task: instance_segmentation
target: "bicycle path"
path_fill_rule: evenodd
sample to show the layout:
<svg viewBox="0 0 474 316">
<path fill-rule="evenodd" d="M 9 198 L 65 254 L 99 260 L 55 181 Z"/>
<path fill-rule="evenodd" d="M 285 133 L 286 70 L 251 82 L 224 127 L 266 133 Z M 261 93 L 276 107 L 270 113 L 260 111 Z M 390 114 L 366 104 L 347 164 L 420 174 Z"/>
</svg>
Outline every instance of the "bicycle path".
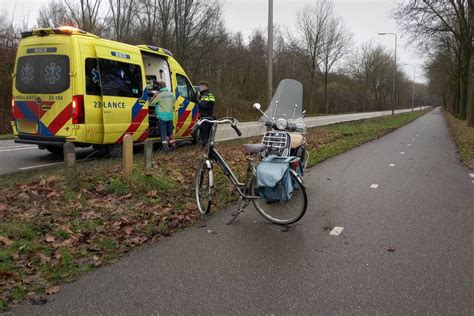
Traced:
<svg viewBox="0 0 474 316">
<path fill-rule="evenodd" d="M 310 204 L 307 213 L 299 223 L 287 230 L 267 222 L 253 210 L 246 211 L 231 226 L 226 226 L 231 210 L 222 211 L 205 221 L 206 227 L 196 226 L 152 245 L 142 247 L 114 264 L 103 267 L 86 275 L 76 282 L 63 286 L 61 292 L 52 296 L 47 304 L 40 306 L 25 304 L 12 310 L 17 315 L 63 315 L 238 314 L 322 314 L 337 313 L 386 314 L 470 314 L 474 313 L 472 264 L 473 260 L 472 234 L 474 203 L 474 179 L 458 160 L 444 120 L 439 110 L 435 110 L 396 131 L 324 162 L 309 171 L 305 176 Z M 329 234 L 334 226 L 344 227 L 339 235 Z"/>
</svg>

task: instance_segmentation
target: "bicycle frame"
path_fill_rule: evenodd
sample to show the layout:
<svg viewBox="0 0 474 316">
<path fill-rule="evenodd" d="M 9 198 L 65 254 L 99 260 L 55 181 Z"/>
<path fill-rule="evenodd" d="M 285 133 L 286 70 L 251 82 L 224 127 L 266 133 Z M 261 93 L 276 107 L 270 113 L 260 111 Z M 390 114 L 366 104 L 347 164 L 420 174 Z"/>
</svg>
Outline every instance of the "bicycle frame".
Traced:
<svg viewBox="0 0 474 316">
<path fill-rule="evenodd" d="M 228 165 L 224 159 L 216 149 L 215 146 L 215 136 L 217 128 L 217 124 L 213 124 L 208 143 L 205 148 L 204 160 L 206 161 L 207 169 L 212 168 L 212 164 L 211 161 L 215 161 L 218 166 L 222 169 L 224 173 L 229 179 L 241 197 L 247 200 L 260 199 L 260 196 L 253 196 L 249 195 L 250 187 L 254 172 L 255 168 L 254 162 L 254 158 L 250 156 L 248 159 L 248 164 L 245 178 L 244 182 L 240 182 L 239 180 L 232 170 Z M 213 187 L 213 183 L 210 185 Z"/>
</svg>

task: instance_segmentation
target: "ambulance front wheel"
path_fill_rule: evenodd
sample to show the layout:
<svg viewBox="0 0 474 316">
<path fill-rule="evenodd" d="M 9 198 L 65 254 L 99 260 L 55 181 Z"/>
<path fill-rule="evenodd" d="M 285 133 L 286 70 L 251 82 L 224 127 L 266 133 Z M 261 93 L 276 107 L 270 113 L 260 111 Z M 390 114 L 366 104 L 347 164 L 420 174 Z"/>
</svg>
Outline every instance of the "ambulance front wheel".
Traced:
<svg viewBox="0 0 474 316">
<path fill-rule="evenodd" d="M 192 141 L 191 139 L 192 145 L 195 145 L 199 143 L 199 135 L 198 130 L 195 130 L 192 134 Z"/>
<path fill-rule="evenodd" d="M 57 156 L 63 156 L 63 147 L 57 146 L 46 146 L 45 149 L 51 153 Z"/>
</svg>

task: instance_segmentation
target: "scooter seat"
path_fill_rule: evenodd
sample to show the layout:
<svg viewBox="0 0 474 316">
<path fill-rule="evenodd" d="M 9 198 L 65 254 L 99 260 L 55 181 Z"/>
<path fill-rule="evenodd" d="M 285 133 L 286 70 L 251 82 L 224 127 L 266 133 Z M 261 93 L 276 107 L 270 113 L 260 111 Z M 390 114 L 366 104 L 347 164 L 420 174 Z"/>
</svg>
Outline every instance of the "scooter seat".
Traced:
<svg viewBox="0 0 474 316">
<path fill-rule="evenodd" d="M 244 149 L 246 150 L 248 154 L 257 154 L 262 152 L 266 149 L 266 145 L 262 143 L 258 144 L 247 144 L 243 145 Z"/>
<path fill-rule="evenodd" d="M 290 133 L 291 145 L 291 147 L 292 149 L 297 148 L 301 146 L 305 143 L 305 137 L 299 133 Z"/>
</svg>

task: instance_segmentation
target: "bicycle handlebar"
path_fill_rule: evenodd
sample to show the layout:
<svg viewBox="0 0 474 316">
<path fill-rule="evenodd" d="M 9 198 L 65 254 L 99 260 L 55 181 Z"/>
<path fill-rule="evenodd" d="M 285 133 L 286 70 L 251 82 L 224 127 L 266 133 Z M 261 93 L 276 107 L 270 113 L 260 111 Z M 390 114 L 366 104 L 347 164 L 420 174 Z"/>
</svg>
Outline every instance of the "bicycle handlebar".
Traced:
<svg viewBox="0 0 474 316">
<path fill-rule="evenodd" d="M 203 118 L 199 120 L 196 124 L 196 126 L 200 126 L 202 123 L 207 122 L 213 124 L 231 124 L 231 126 L 235 131 L 239 137 L 242 136 L 242 133 L 238 127 L 237 124 L 240 124 L 238 120 L 234 118 L 230 117 L 224 117 L 226 118 L 217 119 L 217 120 L 209 118 Z"/>
</svg>

